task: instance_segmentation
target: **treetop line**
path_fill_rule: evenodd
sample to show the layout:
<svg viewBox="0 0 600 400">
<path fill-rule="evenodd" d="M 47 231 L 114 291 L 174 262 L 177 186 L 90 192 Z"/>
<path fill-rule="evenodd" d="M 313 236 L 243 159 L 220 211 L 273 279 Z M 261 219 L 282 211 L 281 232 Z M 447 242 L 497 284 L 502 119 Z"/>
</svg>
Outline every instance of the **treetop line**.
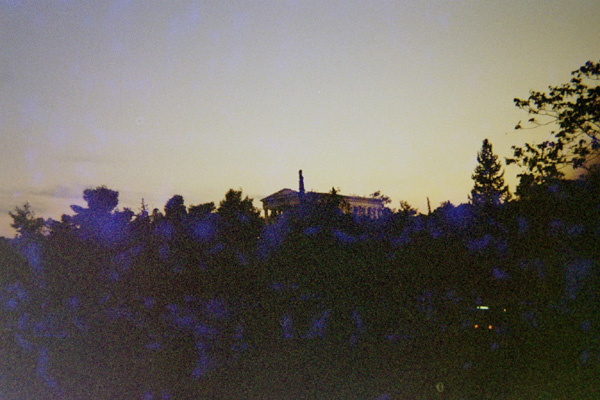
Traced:
<svg viewBox="0 0 600 400">
<path fill-rule="evenodd" d="M 525 199 L 541 187 L 547 187 L 562 179 L 566 168 L 580 169 L 587 173 L 597 173 L 600 153 L 600 63 L 589 61 L 572 73 L 572 79 L 565 84 L 549 87 L 548 92 L 531 91 L 527 99 L 514 99 L 515 105 L 532 116 L 525 125 L 520 120 L 515 130 L 532 129 L 542 126 L 553 125 L 557 129 L 550 131 L 550 137 L 540 143 L 526 143 L 523 147 L 513 146 L 513 156 L 505 159 L 507 165 L 515 164 L 520 167 L 519 180 L 515 193 L 517 199 Z M 369 197 L 340 195 L 334 187 L 330 193 L 305 192 L 304 179 L 300 170 L 298 191 L 285 188 L 262 199 L 265 220 L 270 221 L 287 210 L 308 201 L 325 204 L 331 197 L 343 212 L 352 216 L 379 219 L 387 212 L 396 212 L 385 207 L 391 200 L 377 191 Z M 511 200 L 513 196 L 504 181 L 504 172 L 497 156 L 493 152 L 491 143 L 486 137 L 477 156 L 478 163 L 472 176 L 474 184 L 468 199 L 472 205 L 488 207 L 501 205 Z M 237 207 L 244 212 L 258 216 L 261 212 L 254 208 L 250 198 L 241 199 L 241 191 L 230 190 L 218 209 L 212 202 L 189 207 L 186 211 L 182 196 L 176 195 L 165 206 L 165 214 L 188 212 L 193 215 L 201 215 L 218 211 L 225 216 Z M 13 219 L 12 225 L 20 236 L 25 232 L 41 232 L 47 223 L 41 218 L 36 218 L 30 204 L 26 203 L 23 207 L 17 207 L 9 214 Z M 101 214 L 114 209 L 118 202 L 118 192 L 102 186 L 95 189 L 85 189 L 84 198 L 93 212 Z M 399 213 L 411 212 L 416 214 L 417 210 L 404 201 L 400 201 Z M 63 218 L 84 218 L 85 210 L 78 206 L 71 206 L 77 215 L 73 217 L 63 216 Z M 127 208 L 122 212 L 122 219 L 132 218 L 135 214 Z M 152 215 L 159 218 L 160 211 L 156 208 Z M 148 216 L 142 199 L 142 212 Z M 431 215 L 431 207 L 428 200 L 428 210 Z"/>
</svg>

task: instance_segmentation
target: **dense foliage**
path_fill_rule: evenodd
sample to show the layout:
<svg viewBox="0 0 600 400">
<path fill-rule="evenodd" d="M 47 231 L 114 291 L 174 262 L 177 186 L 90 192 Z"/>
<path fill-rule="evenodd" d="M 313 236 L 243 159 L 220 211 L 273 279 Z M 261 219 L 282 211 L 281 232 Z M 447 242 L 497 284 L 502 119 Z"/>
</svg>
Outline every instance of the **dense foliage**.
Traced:
<svg viewBox="0 0 600 400">
<path fill-rule="evenodd" d="M 526 111 L 531 116 L 526 126 L 519 122 L 514 129 L 527 129 L 551 126 L 550 140 L 535 144 L 526 143 L 524 147 L 513 146 L 514 153 L 512 158 L 507 159 L 508 164 L 517 164 L 524 170 L 518 175 L 521 179 L 517 192 L 523 195 L 532 184 L 544 184 L 563 177 L 565 167 L 591 169 L 598 163 L 600 154 L 600 85 L 600 62 L 589 62 L 572 72 L 573 77 L 568 83 L 557 86 L 550 86 L 547 93 L 532 91 L 527 99 L 514 99 L 516 106 Z"/>
<path fill-rule="evenodd" d="M 0 240 L 0 356 L 0 399 L 26 399 L 335 398 L 353 399 L 400 398 L 583 398 L 600 397 L 596 379 L 600 370 L 600 279 L 600 173 L 594 170 L 576 180 L 554 179 L 550 185 L 532 185 L 528 195 L 511 201 L 475 201 L 455 206 L 447 201 L 425 216 L 403 201 L 399 211 L 387 210 L 380 219 L 356 218 L 342 212 L 343 200 L 334 188 L 328 197 L 312 201 L 309 192 L 304 203 L 267 224 L 241 190 L 229 190 L 217 207 L 212 203 L 186 206 L 182 196 L 174 195 L 161 210 L 148 211 L 143 200 L 140 212 L 118 208 L 118 192 L 102 186 L 82 193 L 88 207 L 72 207 L 74 215 L 63 215 L 60 221 L 37 219 L 28 204 L 11 214 L 18 237 Z M 484 141 L 479 163 L 488 167 L 473 176 L 500 176 L 491 148 Z M 502 193 L 503 184 L 497 184 L 492 191 Z M 477 306 L 491 307 L 483 315 Z"/>
</svg>

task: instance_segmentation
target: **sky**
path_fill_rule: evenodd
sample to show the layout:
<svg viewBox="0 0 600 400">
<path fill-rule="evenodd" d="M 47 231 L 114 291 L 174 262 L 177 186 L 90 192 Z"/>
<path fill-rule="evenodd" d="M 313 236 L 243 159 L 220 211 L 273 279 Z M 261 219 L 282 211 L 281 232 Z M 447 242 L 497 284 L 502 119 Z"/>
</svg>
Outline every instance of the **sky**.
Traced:
<svg viewBox="0 0 600 400">
<path fill-rule="evenodd" d="M 150 1 L 0 1 L 0 236 L 14 237 L 8 212 L 28 201 L 38 217 L 60 219 L 62 214 L 72 214 L 70 204 L 84 205 L 82 190 L 103 185 L 120 192 L 119 206 L 138 211 L 143 197 L 150 208 L 162 209 L 170 197 L 180 193 L 188 206 L 222 199 L 229 188 L 240 189 L 261 207 L 260 199 L 283 188 L 298 188 L 298 170 L 302 169 L 307 190 L 325 192 L 334 187 L 349 195 L 368 195 L 378 190 L 391 198 L 394 209 L 402 199 L 426 213 L 428 196 L 434 209 L 446 200 L 456 205 L 468 201 L 477 154 L 484 138 L 488 138 L 500 160 L 511 155 L 511 146 L 544 139 L 545 132 L 512 130 L 518 121 L 528 117 L 514 106 L 513 98 L 569 81 L 571 72 L 589 60 L 600 60 L 600 5 L 597 0 L 545 1 L 365 1 Z M 505 179 L 514 190 L 518 168 L 506 168 Z"/>
</svg>

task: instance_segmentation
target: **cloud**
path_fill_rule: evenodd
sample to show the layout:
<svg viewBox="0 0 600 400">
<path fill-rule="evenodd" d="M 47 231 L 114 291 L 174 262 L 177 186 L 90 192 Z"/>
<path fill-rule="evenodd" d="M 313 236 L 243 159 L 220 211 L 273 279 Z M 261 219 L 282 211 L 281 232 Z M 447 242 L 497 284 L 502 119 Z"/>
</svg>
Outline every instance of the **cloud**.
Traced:
<svg viewBox="0 0 600 400">
<path fill-rule="evenodd" d="M 78 199 L 82 196 L 84 185 L 55 185 L 51 186 L 38 188 L 0 188 L 0 210 L 5 211 L 13 210 L 15 206 L 24 204 L 25 202 L 29 202 L 33 204 L 36 212 L 44 212 L 49 200 L 56 199 Z"/>
<path fill-rule="evenodd" d="M 84 185 L 74 185 L 70 186 L 60 185 L 53 185 L 53 186 L 42 188 L 29 189 L 22 192 L 35 197 L 49 197 L 51 198 L 66 199 L 81 198 Z"/>
</svg>

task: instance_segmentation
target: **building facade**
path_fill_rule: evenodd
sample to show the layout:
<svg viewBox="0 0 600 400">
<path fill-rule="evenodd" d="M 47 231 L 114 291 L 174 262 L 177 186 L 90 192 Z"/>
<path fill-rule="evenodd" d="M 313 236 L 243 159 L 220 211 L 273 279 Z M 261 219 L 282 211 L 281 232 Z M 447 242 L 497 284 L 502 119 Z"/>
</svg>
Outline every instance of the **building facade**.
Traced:
<svg viewBox="0 0 600 400">
<path fill-rule="evenodd" d="M 299 173 L 299 191 L 286 188 L 281 190 L 261 199 L 263 205 L 264 215 L 267 220 L 275 218 L 279 215 L 288 210 L 299 205 L 304 201 L 313 201 L 331 195 L 327 193 L 310 192 L 304 193 L 304 184 L 302 174 L 302 170 Z M 366 217 L 374 219 L 380 218 L 384 212 L 384 204 L 380 199 L 368 197 L 338 195 L 344 202 L 348 206 L 341 209 L 345 212 L 350 213 L 356 217 Z"/>
</svg>

